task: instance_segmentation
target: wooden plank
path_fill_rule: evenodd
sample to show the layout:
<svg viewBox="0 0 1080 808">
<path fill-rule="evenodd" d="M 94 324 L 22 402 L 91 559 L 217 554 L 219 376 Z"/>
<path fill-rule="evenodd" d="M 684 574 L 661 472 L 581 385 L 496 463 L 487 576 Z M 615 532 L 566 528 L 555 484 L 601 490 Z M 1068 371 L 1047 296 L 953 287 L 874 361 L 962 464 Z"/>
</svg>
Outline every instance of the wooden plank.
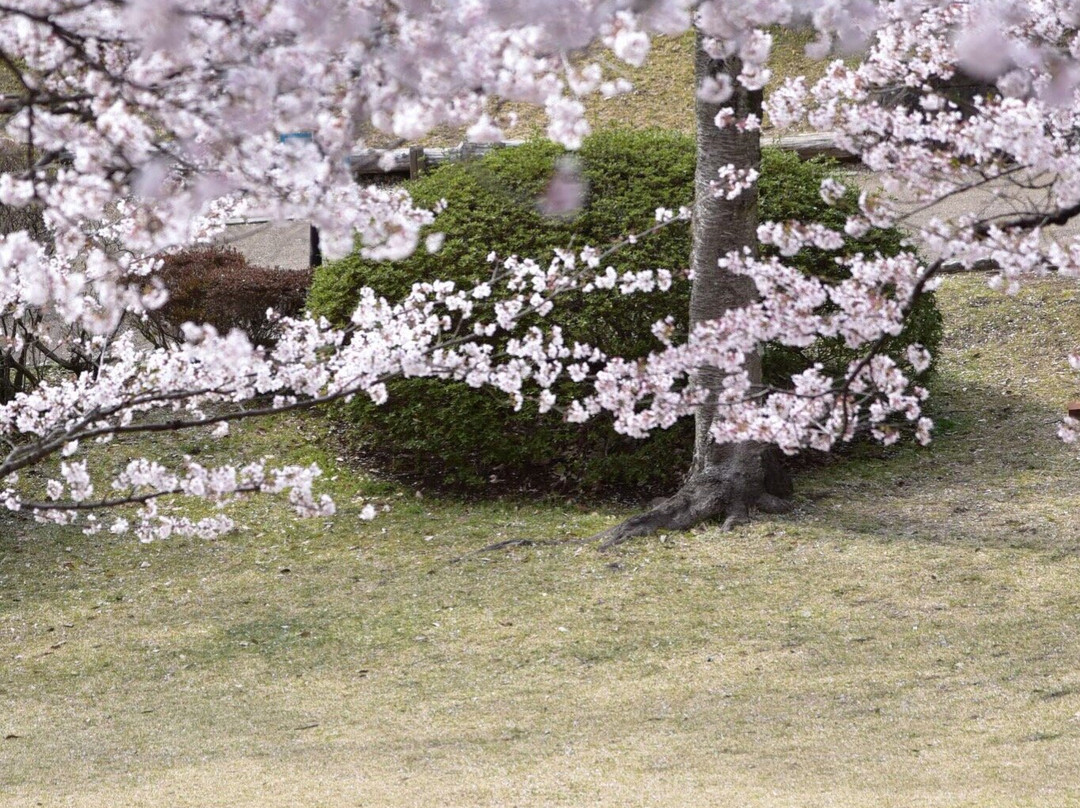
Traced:
<svg viewBox="0 0 1080 808">
<path fill-rule="evenodd" d="M 369 149 L 350 155 L 349 162 L 353 174 L 359 177 L 386 174 L 399 174 L 413 176 L 424 166 L 428 167 L 479 157 L 494 149 L 520 145 L 523 141 L 516 140 L 494 143 L 464 143 L 452 148 L 434 148 L 420 149 L 416 147 L 385 150 L 381 149 Z M 796 151 L 803 160 L 818 156 L 827 156 L 843 162 L 858 162 L 858 157 L 837 147 L 829 134 L 808 133 L 774 137 L 763 137 L 761 145 Z"/>
<path fill-rule="evenodd" d="M 348 159 L 351 172 L 356 175 L 407 173 L 409 169 L 409 149 L 384 150 L 376 149 L 368 149 L 351 155 Z"/>
<path fill-rule="evenodd" d="M 420 149 L 416 147 L 386 150 L 378 149 L 367 149 L 349 156 L 349 165 L 355 177 L 385 174 L 411 175 L 417 162 L 421 168 L 434 166 L 449 162 L 455 162 L 477 158 L 495 149 L 519 145 L 525 141 L 514 140 L 494 143 L 462 143 L 452 148 L 432 148 Z"/>
<path fill-rule="evenodd" d="M 409 175 L 410 179 L 415 179 L 419 177 L 423 168 L 425 162 L 424 153 L 424 149 L 420 147 L 412 147 L 409 151 Z"/>
<path fill-rule="evenodd" d="M 781 149 L 794 151 L 803 159 L 809 159 L 819 156 L 829 157 L 841 162 L 850 163 L 860 162 L 859 157 L 836 146 L 833 135 L 826 133 L 801 133 L 775 137 L 763 136 L 762 145 Z"/>
</svg>

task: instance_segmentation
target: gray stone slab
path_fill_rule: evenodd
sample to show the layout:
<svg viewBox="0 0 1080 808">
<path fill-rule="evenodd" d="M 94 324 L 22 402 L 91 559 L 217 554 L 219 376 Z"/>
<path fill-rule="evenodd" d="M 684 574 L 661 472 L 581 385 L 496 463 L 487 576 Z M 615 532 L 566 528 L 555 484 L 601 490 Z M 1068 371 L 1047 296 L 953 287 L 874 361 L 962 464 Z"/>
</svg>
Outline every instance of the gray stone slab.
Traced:
<svg viewBox="0 0 1080 808">
<path fill-rule="evenodd" d="M 306 222 L 265 222 L 261 223 L 230 224 L 219 241 L 237 248 L 253 265 L 294 270 L 307 269 L 310 265 L 310 225 Z"/>
</svg>

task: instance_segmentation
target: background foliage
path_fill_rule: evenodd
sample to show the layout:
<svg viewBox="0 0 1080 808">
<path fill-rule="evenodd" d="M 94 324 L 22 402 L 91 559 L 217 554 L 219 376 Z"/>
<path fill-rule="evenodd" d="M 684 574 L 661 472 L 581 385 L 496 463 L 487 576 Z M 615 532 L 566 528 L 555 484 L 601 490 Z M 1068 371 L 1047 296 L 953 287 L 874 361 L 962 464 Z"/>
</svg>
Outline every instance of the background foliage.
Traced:
<svg viewBox="0 0 1080 808">
<path fill-rule="evenodd" d="M 4 338 L 3 347 L 0 351 L 0 404 L 10 401 L 19 393 L 30 389 L 37 384 L 47 359 L 34 345 L 36 331 L 42 320 L 40 311 L 29 309 L 19 316 L 0 310 L 0 338 Z M 45 224 L 41 206 L 34 204 L 21 207 L 14 207 L 0 203 L 0 236 L 24 230 L 38 242 L 49 243 L 50 237 Z M 0 173 L 21 174 L 33 165 L 34 155 L 22 144 L 10 139 L 0 137 Z M 73 356 L 56 357 L 62 362 L 71 362 L 71 369 L 86 369 Z M 53 329 L 57 335 L 63 330 L 58 326 Z M 0 89 L 3 89 L 3 75 L 0 73 Z"/>
</svg>

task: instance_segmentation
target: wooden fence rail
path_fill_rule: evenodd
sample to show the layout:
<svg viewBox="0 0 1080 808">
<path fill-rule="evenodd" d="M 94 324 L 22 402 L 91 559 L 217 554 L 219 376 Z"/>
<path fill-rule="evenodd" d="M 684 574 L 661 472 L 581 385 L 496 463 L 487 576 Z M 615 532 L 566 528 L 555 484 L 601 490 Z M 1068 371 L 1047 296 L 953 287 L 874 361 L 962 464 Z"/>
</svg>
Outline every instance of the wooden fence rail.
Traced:
<svg viewBox="0 0 1080 808">
<path fill-rule="evenodd" d="M 353 174 L 359 178 L 383 175 L 407 175 L 413 178 L 426 169 L 448 162 L 455 162 L 478 157 L 494 149 L 519 145 L 524 141 L 516 140 L 493 143 L 474 144 L 464 143 L 452 148 L 427 148 L 415 147 L 384 150 L 380 149 L 368 149 L 350 156 L 349 161 Z M 775 137 L 763 136 L 761 145 L 795 151 L 801 158 L 806 159 L 816 156 L 828 156 L 846 163 L 858 162 L 858 157 L 836 147 L 832 135 L 813 133 Z"/>
</svg>

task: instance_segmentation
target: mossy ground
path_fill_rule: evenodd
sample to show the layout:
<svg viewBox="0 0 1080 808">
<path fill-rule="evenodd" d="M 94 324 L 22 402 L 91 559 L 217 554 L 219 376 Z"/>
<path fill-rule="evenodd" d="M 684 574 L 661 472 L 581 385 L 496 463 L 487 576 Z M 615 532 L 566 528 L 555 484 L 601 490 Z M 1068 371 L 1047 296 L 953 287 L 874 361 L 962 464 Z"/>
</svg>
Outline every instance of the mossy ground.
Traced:
<svg viewBox="0 0 1080 808">
<path fill-rule="evenodd" d="M 797 513 L 722 535 L 714 527 L 631 543 L 612 555 L 572 543 L 469 555 L 489 543 L 508 538 L 556 539 L 589 536 L 626 514 L 618 509 L 571 502 L 449 502 L 371 480 L 340 462 L 321 418 L 303 415 L 246 427 L 217 445 L 195 434 L 111 448 L 112 459 L 136 450 L 213 459 L 245 451 L 295 462 L 322 461 L 342 512 L 331 520 L 294 521 L 283 504 L 257 498 L 237 510 L 244 529 L 217 541 L 139 542 L 8 521 L 0 526 L 0 789 L 5 806 L 664 805 L 859 806 L 1080 805 L 1080 530 L 1074 517 L 1080 497 L 1075 451 L 1056 440 L 1054 424 L 1079 385 L 1062 360 L 1080 326 L 1079 289 L 1063 281 L 1036 283 L 1013 299 L 989 291 L 980 277 L 951 278 L 940 296 L 948 331 L 934 394 L 939 433 L 931 448 L 864 449 L 799 476 Z M 358 495 L 390 503 L 392 510 L 370 524 L 356 519 Z"/>
</svg>

